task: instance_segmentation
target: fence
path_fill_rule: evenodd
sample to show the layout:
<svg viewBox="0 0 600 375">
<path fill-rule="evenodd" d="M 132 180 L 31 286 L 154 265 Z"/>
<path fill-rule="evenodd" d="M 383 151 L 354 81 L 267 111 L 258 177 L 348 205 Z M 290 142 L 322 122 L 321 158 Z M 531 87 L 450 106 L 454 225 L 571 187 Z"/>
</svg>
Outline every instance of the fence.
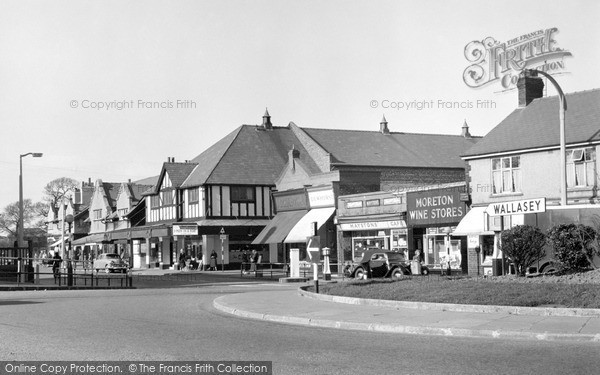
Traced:
<svg viewBox="0 0 600 375">
<path fill-rule="evenodd" d="M 49 286 L 68 287 L 88 287 L 92 288 L 99 287 L 133 287 L 133 279 L 130 272 L 118 274 L 95 274 L 92 268 L 92 263 L 89 261 L 62 260 L 59 268 L 53 269 L 53 259 L 12 256 L 5 256 L 8 252 L 7 249 L 0 249 L 0 281 L 15 283 L 19 286 L 22 284 L 29 284 Z M 16 249 L 12 248 L 8 250 L 14 251 Z M 20 254 L 14 252 L 11 254 Z"/>
<path fill-rule="evenodd" d="M 269 278 L 278 277 L 289 277 L 290 275 L 289 264 L 285 263 L 256 263 L 255 265 L 256 269 L 254 271 L 252 268 L 253 263 L 246 262 L 241 264 L 240 271 L 240 276 L 243 277 L 247 276 L 264 277 L 269 276 Z M 313 278 L 313 267 L 312 263 L 304 262 L 300 262 L 300 276 L 304 278 Z M 338 263 L 330 263 L 330 270 L 331 274 L 336 274 L 338 271 Z M 321 278 L 323 275 L 323 265 L 321 262 L 318 266 L 318 273 Z"/>
</svg>

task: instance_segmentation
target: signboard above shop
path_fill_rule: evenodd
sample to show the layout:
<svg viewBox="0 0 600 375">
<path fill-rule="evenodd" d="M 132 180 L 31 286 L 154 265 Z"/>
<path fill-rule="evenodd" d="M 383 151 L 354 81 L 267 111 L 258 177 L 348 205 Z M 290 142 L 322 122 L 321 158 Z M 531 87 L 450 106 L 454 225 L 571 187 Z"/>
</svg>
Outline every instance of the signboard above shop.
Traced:
<svg viewBox="0 0 600 375">
<path fill-rule="evenodd" d="M 173 236 L 194 236 L 198 235 L 198 225 L 196 224 L 173 224 Z"/>
<path fill-rule="evenodd" d="M 488 215 L 493 216 L 519 215 L 533 213 L 540 213 L 546 211 L 546 198 L 537 198 L 533 199 L 514 201 L 493 203 L 488 205 L 486 212 Z"/>
<path fill-rule="evenodd" d="M 407 192 L 407 224 L 410 226 L 442 226 L 452 224 L 457 224 L 466 215 L 466 204 L 460 197 L 465 191 L 465 186 L 461 185 L 453 187 L 424 190 L 420 190 L 411 192 Z"/>
</svg>

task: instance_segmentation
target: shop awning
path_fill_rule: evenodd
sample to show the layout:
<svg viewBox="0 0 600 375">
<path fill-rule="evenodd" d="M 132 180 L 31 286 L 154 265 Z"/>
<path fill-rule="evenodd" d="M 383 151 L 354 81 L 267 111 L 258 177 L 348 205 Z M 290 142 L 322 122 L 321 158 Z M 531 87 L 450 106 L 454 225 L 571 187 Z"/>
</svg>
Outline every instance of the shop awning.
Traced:
<svg viewBox="0 0 600 375">
<path fill-rule="evenodd" d="M 458 236 L 467 235 L 492 235 L 495 233 L 493 231 L 485 230 L 486 215 L 485 211 L 487 207 L 486 206 L 482 207 L 472 207 L 463 218 L 458 225 L 452 235 Z"/>
<path fill-rule="evenodd" d="M 297 211 L 281 212 L 276 215 L 258 235 L 252 244 L 258 244 L 279 243 L 283 242 L 286 237 L 292 229 L 302 218 L 307 212 L 306 210 L 299 210 Z"/>
<path fill-rule="evenodd" d="M 105 237 L 104 233 L 98 233 L 100 234 L 95 234 L 89 235 L 73 241 L 71 245 L 77 245 L 94 244 L 101 243 L 105 241 Z"/>
<path fill-rule="evenodd" d="M 313 235 L 312 231 L 311 222 L 317 222 L 318 229 L 325 224 L 335 212 L 335 207 L 328 207 L 326 208 L 320 208 L 312 209 L 301 218 L 291 230 L 285 239 L 284 243 L 304 243 L 308 237 Z"/>
</svg>

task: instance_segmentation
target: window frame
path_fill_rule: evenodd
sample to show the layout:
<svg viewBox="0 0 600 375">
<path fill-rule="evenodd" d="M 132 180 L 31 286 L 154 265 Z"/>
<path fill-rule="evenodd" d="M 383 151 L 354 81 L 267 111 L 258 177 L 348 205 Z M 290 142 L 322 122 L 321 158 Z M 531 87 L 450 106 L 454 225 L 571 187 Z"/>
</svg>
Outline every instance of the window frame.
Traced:
<svg viewBox="0 0 600 375">
<path fill-rule="evenodd" d="M 522 172 L 520 155 L 512 155 L 508 156 L 503 156 L 490 159 L 490 175 L 492 190 L 492 195 L 509 195 L 522 193 Z M 499 175 L 499 183 L 497 187 L 495 175 Z M 512 189 L 508 190 L 503 189 L 506 185 L 510 185 Z M 505 181 L 507 173 L 511 181 Z"/>
</svg>

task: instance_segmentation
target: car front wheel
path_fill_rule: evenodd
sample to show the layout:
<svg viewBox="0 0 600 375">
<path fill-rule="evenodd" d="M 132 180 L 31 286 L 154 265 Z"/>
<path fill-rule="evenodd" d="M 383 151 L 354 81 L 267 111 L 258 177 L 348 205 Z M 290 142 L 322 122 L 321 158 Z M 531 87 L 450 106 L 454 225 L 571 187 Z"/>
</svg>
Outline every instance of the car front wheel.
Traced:
<svg viewBox="0 0 600 375">
<path fill-rule="evenodd" d="M 358 269 L 355 273 L 355 278 L 360 280 L 365 279 L 367 278 L 364 269 Z"/>
<path fill-rule="evenodd" d="M 404 274 L 401 269 L 397 268 L 393 271 L 392 272 L 392 279 L 396 279 L 396 280 L 404 278 L 405 275 Z"/>
</svg>

